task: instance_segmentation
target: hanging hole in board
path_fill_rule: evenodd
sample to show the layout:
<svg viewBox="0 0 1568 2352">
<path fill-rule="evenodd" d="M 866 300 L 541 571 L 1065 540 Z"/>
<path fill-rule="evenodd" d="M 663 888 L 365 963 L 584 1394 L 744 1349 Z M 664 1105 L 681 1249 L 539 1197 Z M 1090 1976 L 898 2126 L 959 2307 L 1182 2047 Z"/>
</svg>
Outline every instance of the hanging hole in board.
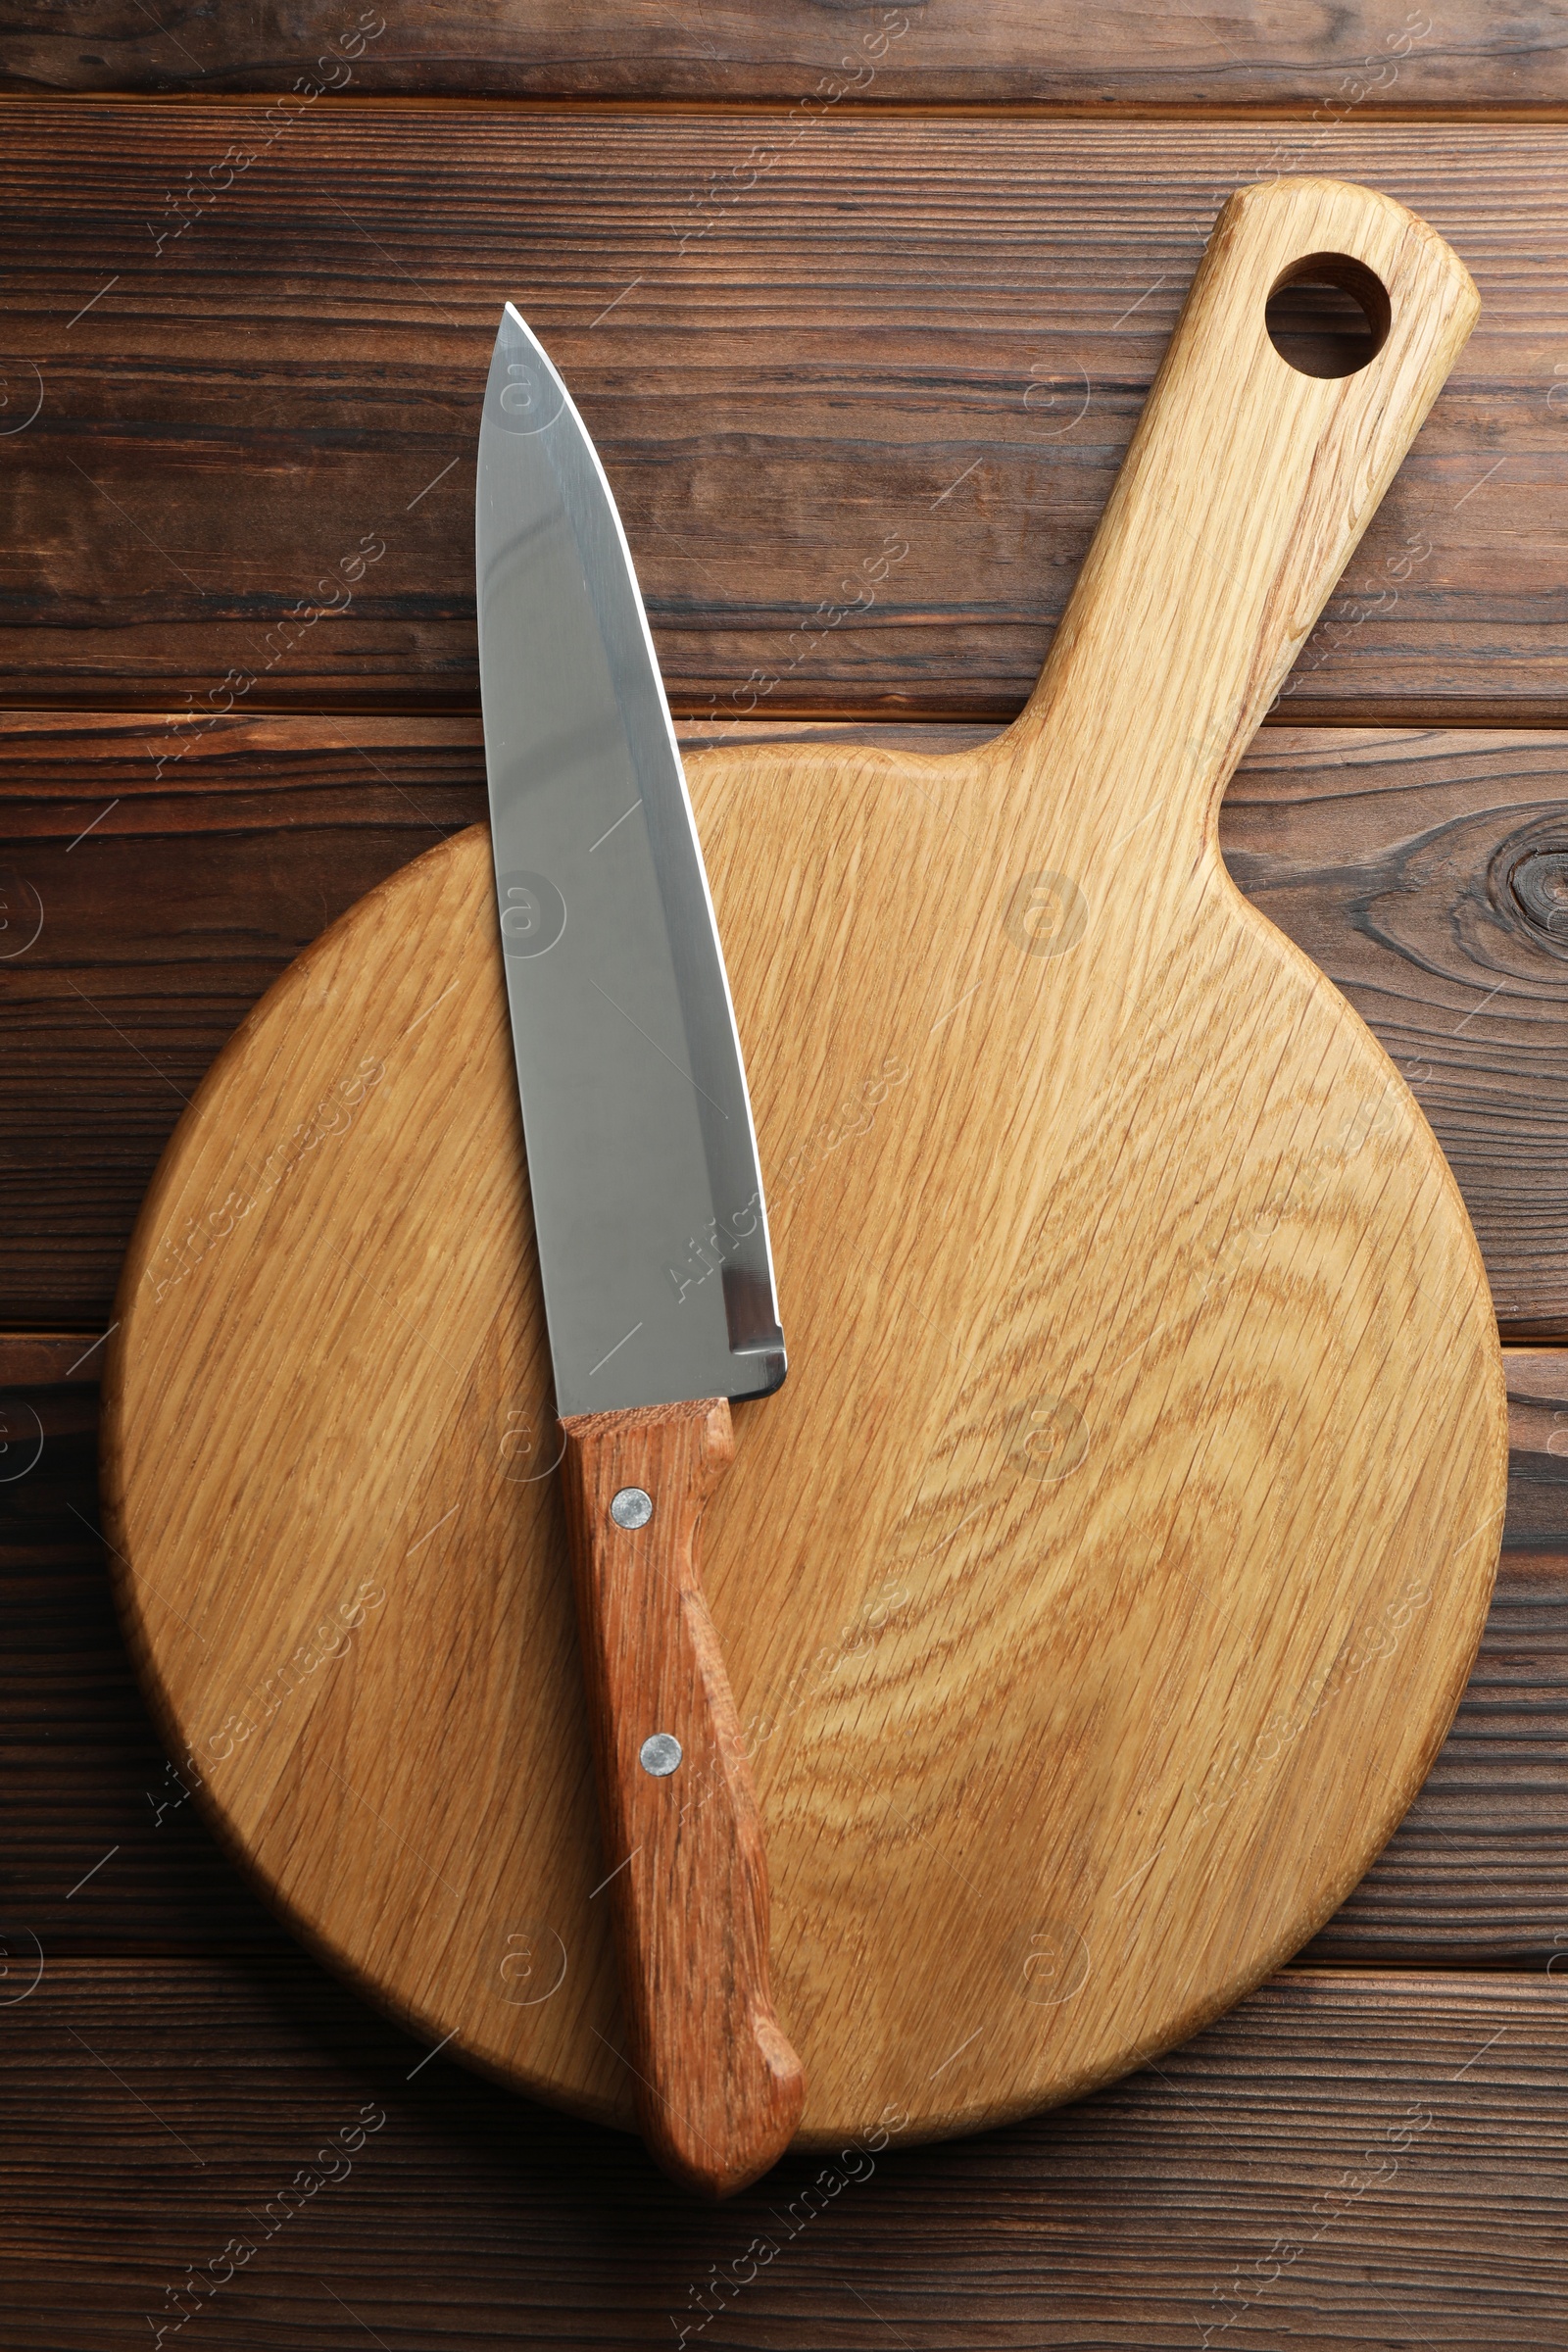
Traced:
<svg viewBox="0 0 1568 2352">
<path fill-rule="evenodd" d="M 1380 350 L 1388 334 L 1392 308 L 1384 285 L 1368 267 L 1344 254 L 1318 253 L 1292 264 L 1276 281 L 1266 305 L 1265 321 L 1271 342 L 1282 358 L 1300 373 L 1321 378 L 1343 377 L 1362 369 Z"/>
</svg>

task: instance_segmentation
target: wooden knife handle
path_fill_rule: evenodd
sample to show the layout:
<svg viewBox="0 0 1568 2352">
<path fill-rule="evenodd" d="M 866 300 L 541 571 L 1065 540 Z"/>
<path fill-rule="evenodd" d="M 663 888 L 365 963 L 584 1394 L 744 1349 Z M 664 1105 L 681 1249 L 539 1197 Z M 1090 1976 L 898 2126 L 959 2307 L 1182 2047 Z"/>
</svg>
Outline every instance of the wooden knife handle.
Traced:
<svg viewBox="0 0 1568 2352">
<path fill-rule="evenodd" d="M 704 1506 L 734 1456 L 727 1399 L 566 1417 L 563 1468 L 609 1881 L 643 2135 L 660 2164 L 685 2185 L 714 2198 L 739 2190 L 774 2163 L 793 2135 L 805 2097 L 801 2064 L 774 2017 L 768 1984 L 768 1890 L 761 1829 L 733 1697 L 699 1576 L 698 1531 Z"/>
</svg>

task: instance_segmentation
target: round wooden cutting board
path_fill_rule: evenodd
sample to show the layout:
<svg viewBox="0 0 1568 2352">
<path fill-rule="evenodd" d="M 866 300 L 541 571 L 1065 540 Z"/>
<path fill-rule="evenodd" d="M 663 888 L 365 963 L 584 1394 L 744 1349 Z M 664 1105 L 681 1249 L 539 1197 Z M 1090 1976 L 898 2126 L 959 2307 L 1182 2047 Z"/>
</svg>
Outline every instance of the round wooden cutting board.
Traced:
<svg viewBox="0 0 1568 2352">
<path fill-rule="evenodd" d="M 1217 796 L 1463 336 L 1416 362 L 1399 320 L 1411 272 L 1454 285 L 1452 256 L 1396 206 L 1323 198 L 1288 229 L 1306 253 L 1348 249 L 1392 290 L 1401 397 L 1298 376 L 1228 318 L 1227 428 L 1135 451 L 1035 703 L 997 744 L 947 759 L 816 745 L 705 753 L 690 773 L 753 1094 L 792 1370 L 776 1397 L 735 1408 L 736 1461 L 705 1519 L 705 1578 L 750 1745 L 768 1847 L 775 2006 L 807 2072 L 806 2142 L 838 2144 L 896 2110 L 909 2138 L 967 2131 L 1076 2094 L 1187 2034 L 1277 1966 L 1339 1904 L 1409 1804 L 1450 1718 L 1481 1633 L 1500 1530 L 1507 1444 L 1495 1329 L 1480 1259 L 1451 1177 L 1413 1099 L 1336 990 L 1234 891 L 1213 839 Z M 105 1484 L 125 1623 L 162 1726 L 229 1845 L 303 1937 L 416 2031 L 510 2083 L 617 2125 L 632 2115 L 556 1461 L 557 1436 L 485 831 L 475 828 L 431 852 L 360 904 L 288 970 L 222 1054 L 161 1165 L 128 1259 L 108 1377 Z M 1200 660 L 1156 621 L 1239 494 L 1225 469 L 1252 433 L 1266 513 L 1208 572 Z M 1280 208 L 1238 295 L 1242 232 L 1204 301 L 1261 301 L 1280 267 Z M 1285 547 L 1311 552 L 1295 599 L 1276 593 Z M 1162 559 L 1149 552 L 1162 513 L 1182 519 Z"/>
</svg>

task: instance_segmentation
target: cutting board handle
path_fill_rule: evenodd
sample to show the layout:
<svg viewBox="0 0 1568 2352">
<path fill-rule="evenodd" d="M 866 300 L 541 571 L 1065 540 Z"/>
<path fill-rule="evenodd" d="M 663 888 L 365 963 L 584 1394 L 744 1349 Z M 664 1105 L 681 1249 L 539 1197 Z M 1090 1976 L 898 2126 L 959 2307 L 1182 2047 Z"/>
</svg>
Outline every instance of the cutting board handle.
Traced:
<svg viewBox="0 0 1568 2352">
<path fill-rule="evenodd" d="M 792 2138 L 805 2097 L 802 2069 L 773 2013 L 768 1983 L 768 1891 L 762 1833 L 734 1701 L 700 1580 L 698 1534 L 703 1509 L 734 1456 L 727 1399 L 565 1417 L 563 1469 L 606 1853 L 640 2125 L 649 2148 L 671 2176 L 706 2196 L 729 2195 L 769 2168 Z"/>
<path fill-rule="evenodd" d="M 1313 178 L 1285 178 L 1241 189 L 1222 210 L 1033 697 L 992 755 L 1079 812 L 1090 840 L 1112 841 L 1118 826 L 1151 824 L 1161 841 L 1140 840 L 1139 862 L 1163 855 L 1179 864 L 1213 841 L 1218 803 L 1227 778 L 1289 673 L 1473 325 L 1480 302 L 1466 268 L 1434 230 L 1394 199 L 1359 186 Z M 1331 379 L 1301 372 L 1275 349 L 1264 319 L 1271 295 L 1284 283 L 1329 279 L 1349 291 L 1368 316 L 1376 350 L 1358 371 Z M 1413 564 L 1406 550 L 1364 592 L 1371 610 L 1391 611 Z"/>
</svg>

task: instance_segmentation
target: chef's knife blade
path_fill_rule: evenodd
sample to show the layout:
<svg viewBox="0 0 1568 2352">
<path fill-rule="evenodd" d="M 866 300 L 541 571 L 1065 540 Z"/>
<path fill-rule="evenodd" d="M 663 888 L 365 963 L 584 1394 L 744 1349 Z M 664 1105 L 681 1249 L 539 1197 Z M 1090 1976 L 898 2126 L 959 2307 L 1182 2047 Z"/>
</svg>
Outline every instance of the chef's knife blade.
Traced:
<svg viewBox="0 0 1568 2352">
<path fill-rule="evenodd" d="M 514 308 L 506 306 L 489 372 L 480 436 L 476 530 L 481 684 L 502 946 L 556 1390 L 588 1705 L 639 2117 L 650 2147 L 676 2177 L 707 2194 L 729 2194 L 768 2167 L 792 2136 L 805 2095 L 800 2064 L 774 2018 L 768 1986 L 768 1893 L 761 1832 L 734 1701 L 698 1573 L 701 1512 L 733 1455 L 728 1399 L 767 1395 L 785 1375 L 760 1166 L 728 988 L 689 800 L 631 559 L 603 468 L 563 383 Z"/>
<path fill-rule="evenodd" d="M 716 928 L 673 730 L 624 533 L 597 454 L 560 376 L 513 305 L 507 305 L 490 368 L 480 437 L 476 524 L 481 686 L 493 837 L 509 997 L 559 1410 L 562 1416 L 678 1400 L 766 1395 L 784 1378 L 785 1360 L 752 1117 Z"/>
</svg>

